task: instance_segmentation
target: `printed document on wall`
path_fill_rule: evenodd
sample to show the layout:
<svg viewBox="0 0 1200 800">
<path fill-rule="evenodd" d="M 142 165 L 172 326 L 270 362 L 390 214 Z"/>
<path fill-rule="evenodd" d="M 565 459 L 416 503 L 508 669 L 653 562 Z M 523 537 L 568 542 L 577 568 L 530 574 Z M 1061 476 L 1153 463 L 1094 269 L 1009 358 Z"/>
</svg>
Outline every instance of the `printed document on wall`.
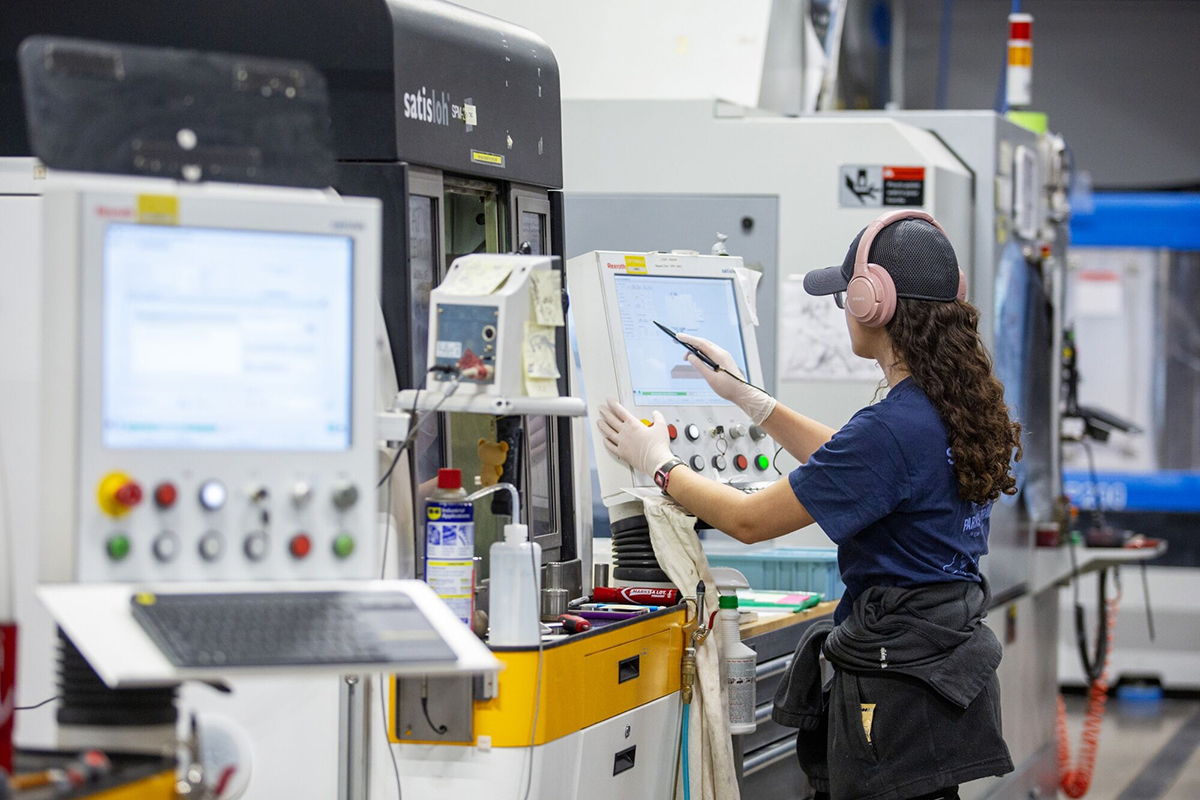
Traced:
<svg viewBox="0 0 1200 800">
<path fill-rule="evenodd" d="M 783 283 L 779 316 L 781 320 L 779 355 L 780 379 L 792 381 L 811 380 L 850 380 L 876 383 L 884 377 L 876 361 L 859 358 L 852 351 L 844 311 L 838 308 L 831 296 L 813 297 L 803 290 L 802 275 L 793 275 Z"/>
</svg>

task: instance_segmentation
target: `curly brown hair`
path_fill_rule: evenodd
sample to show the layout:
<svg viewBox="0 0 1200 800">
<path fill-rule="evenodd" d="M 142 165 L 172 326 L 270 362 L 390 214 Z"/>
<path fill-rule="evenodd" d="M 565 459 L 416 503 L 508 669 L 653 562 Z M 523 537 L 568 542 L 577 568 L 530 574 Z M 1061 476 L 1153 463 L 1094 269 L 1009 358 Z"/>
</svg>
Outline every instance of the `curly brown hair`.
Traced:
<svg viewBox="0 0 1200 800">
<path fill-rule="evenodd" d="M 961 498 L 983 504 L 995 500 L 1002 494 L 1016 494 L 1016 481 L 1010 470 L 1012 459 L 1021 460 L 1021 424 L 1011 419 L 1001 383 L 993 373 L 991 359 L 978 334 L 979 310 L 966 301 L 934 302 L 901 298 L 887 328 L 899 366 L 903 366 L 931 401 L 946 427 Z"/>
</svg>

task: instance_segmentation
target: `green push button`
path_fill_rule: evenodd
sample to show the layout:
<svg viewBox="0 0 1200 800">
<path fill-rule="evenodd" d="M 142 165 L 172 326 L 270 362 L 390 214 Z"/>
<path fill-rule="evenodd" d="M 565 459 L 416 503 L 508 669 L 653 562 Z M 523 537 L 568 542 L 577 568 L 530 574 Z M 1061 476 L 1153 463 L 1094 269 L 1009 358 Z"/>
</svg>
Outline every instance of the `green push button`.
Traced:
<svg viewBox="0 0 1200 800">
<path fill-rule="evenodd" d="M 339 558 L 346 558 L 350 556 L 354 549 L 354 539 L 349 535 L 343 534 L 336 537 L 333 544 L 333 550 L 335 555 Z"/>
<path fill-rule="evenodd" d="M 766 471 L 770 465 L 770 462 L 768 457 L 764 455 L 758 455 L 755 460 L 756 468 L 760 471 Z"/>
<path fill-rule="evenodd" d="M 106 543 L 106 549 L 109 556 L 112 560 L 117 561 L 123 560 L 129 553 L 130 549 L 130 542 L 127 536 L 119 534 L 109 537 Z"/>
</svg>

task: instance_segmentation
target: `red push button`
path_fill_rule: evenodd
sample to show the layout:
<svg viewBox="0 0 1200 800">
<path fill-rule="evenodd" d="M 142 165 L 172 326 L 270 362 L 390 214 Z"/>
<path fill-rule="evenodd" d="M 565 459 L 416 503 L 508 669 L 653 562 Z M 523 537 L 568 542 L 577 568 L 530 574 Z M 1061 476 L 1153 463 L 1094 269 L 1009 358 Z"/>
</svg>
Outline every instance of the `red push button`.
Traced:
<svg viewBox="0 0 1200 800">
<path fill-rule="evenodd" d="M 748 460 L 745 455 L 738 454 L 734 460 L 735 466 L 739 471 L 743 471 L 747 469 L 749 465 Z"/>
<path fill-rule="evenodd" d="M 172 507 L 176 501 L 177 497 L 177 490 L 175 486 L 168 482 L 162 482 L 156 488 L 154 494 L 154 499 L 157 506 L 161 509 L 166 509 Z"/>
<path fill-rule="evenodd" d="M 310 537 L 307 534 L 301 533 L 296 535 L 290 540 L 289 549 L 293 557 L 300 559 L 307 557 L 311 551 L 312 545 Z"/>
<path fill-rule="evenodd" d="M 668 427 L 668 431 L 670 440 L 673 441 L 677 439 L 678 435 L 678 431 L 675 425 L 669 423 Z"/>
<path fill-rule="evenodd" d="M 142 501 L 143 495 L 141 487 L 127 474 L 120 472 L 111 472 L 103 477 L 97 489 L 97 502 L 104 513 L 111 517 L 118 518 L 123 516 Z"/>
</svg>

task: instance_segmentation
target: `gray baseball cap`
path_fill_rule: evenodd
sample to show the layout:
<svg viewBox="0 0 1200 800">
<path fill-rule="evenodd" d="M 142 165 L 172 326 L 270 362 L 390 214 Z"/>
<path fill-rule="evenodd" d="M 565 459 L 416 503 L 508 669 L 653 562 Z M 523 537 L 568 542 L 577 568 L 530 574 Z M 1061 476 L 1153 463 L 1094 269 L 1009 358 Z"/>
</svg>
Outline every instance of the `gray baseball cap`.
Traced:
<svg viewBox="0 0 1200 800">
<path fill-rule="evenodd" d="M 924 300 L 951 301 L 956 298 L 959 286 L 959 266 L 952 245 L 944 234 L 933 224 L 921 219 L 902 219 L 882 229 L 871 244 L 868 261 L 884 268 L 892 277 L 898 297 Z M 854 239 L 842 264 L 808 272 L 803 279 L 804 288 L 810 295 L 829 295 L 845 291 L 853 275 L 856 255 L 865 226 Z"/>
</svg>

